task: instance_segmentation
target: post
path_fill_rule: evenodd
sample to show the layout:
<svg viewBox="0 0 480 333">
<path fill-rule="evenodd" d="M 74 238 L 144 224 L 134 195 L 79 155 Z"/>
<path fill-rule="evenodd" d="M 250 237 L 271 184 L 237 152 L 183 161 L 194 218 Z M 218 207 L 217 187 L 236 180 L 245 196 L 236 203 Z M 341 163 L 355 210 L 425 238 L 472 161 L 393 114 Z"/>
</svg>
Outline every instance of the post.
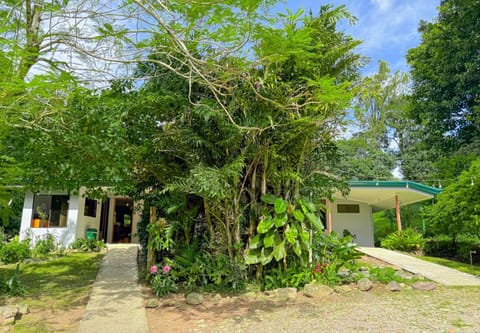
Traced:
<svg viewBox="0 0 480 333">
<path fill-rule="evenodd" d="M 396 212 L 397 224 L 398 234 L 400 234 L 402 230 L 401 220 L 400 209 L 399 204 L 398 195 L 395 195 L 395 206 Z"/>
<path fill-rule="evenodd" d="M 151 247 L 150 243 L 151 241 L 150 236 L 148 237 L 147 252 L 147 273 L 151 266 L 155 264 L 155 252 Z M 149 223 L 152 224 L 156 223 L 157 218 L 156 217 L 156 207 L 152 206 L 150 206 L 149 212 L 150 214 L 149 219 Z"/>
</svg>

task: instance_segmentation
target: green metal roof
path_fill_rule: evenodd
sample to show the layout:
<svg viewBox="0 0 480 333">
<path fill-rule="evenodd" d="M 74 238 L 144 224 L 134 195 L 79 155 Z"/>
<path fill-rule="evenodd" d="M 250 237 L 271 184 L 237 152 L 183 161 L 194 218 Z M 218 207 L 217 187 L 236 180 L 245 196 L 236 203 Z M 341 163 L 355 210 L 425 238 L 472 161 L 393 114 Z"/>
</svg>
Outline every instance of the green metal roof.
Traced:
<svg viewBox="0 0 480 333">
<path fill-rule="evenodd" d="M 403 206 L 430 199 L 441 192 L 441 189 L 436 188 L 410 181 L 349 181 L 350 191 L 345 197 L 341 192 L 334 193 L 337 200 L 345 199 L 349 201 L 365 203 L 371 206 L 373 211 L 379 211 L 394 208 L 397 197 L 400 206 Z"/>
<path fill-rule="evenodd" d="M 349 181 L 348 183 L 351 188 L 356 187 L 368 187 L 391 188 L 408 188 L 422 192 L 431 195 L 436 195 L 442 192 L 442 189 L 437 188 L 418 183 L 411 181 Z"/>
</svg>

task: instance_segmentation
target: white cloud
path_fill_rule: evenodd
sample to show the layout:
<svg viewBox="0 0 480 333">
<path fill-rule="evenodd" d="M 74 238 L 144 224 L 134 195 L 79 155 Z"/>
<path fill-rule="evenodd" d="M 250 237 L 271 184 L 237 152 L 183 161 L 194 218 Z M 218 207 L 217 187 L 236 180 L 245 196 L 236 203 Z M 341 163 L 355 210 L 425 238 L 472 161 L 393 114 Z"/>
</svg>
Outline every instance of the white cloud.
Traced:
<svg viewBox="0 0 480 333">
<path fill-rule="evenodd" d="M 391 0 L 371 0 L 370 2 L 375 6 L 377 6 L 381 11 L 385 11 L 391 8 L 393 3 L 393 1 Z"/>
</svg>

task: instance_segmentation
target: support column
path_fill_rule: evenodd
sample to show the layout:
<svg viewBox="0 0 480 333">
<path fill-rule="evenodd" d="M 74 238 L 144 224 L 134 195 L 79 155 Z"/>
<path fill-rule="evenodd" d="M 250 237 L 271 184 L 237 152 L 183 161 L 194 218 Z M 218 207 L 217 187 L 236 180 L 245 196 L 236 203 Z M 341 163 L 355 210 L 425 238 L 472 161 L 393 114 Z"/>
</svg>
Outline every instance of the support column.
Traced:
<svg viewBox="0 0 480 333">
<path fill-rule="evenodd" d="M 395 207 L 396 211 L 397 225 L 398 233 L 400 234 L 402 230 L 401 220 L 400 209 L 399 204 L 398 195 L 395 195 Z"/>
<path fill-rule="evenodd" d="M 332 222 L 331 201 L 329 200 L 327 200 L 327 233 L 329 234 L 333 231 Z"/>
</svg>

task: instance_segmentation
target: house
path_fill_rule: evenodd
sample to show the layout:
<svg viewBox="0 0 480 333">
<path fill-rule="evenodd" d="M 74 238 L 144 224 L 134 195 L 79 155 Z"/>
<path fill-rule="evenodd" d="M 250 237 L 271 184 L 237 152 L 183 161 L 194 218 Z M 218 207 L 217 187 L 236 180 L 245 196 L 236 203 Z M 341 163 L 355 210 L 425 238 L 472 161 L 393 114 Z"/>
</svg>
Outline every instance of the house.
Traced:
<svg viewBox="0 0 480 333">
<path fill-rule="evenodd" d="M 141 218 L 140 204 L 127 197 L 118 196 L 113 193 L 107 193 L 106 198 L 102 200 L 93 199 L 86 196 L 86 188 L 81 188 L 78 193 L 72 194 L 60 192 L 39 193 L 35 194 L 30 192 L 26 193 L 22 215 L 20 231 L 20 239 L 31 238 L 33 242 L 51 233 L 58 242 L 67 247 L 78 238 L 95 238 L 110 243 L 137 243 L 137 225 Z"/>
<path fill-rule="evenodd" d="M 354 236 L 354 242 L 361 246 L 374 247 L 374 234 L 373 213 L 379 211 L 396 208 L 397 224 L 398 230 L 401 230 L 401 224 L 400 207 L 419 202 L 431 199 L 436 195 L 440 193 L 440 189 L 409 181 L 349 181 L 350 191 L 346 198 L 339 192 L 335 193 L 333 202 L 327 202 L 327 206 L 326 227 L 328 232 L 334 231 L 342 235 L 346 230 Z"/>
<path fill-rule="evenodd" d="M 137 226 L 140 220 L 141 205 L 128 198 L 109 193 L 104 201 L 86 197 L 86 188 L 81 188 L 78 194 L 54 193 L 27 193 L 25 198 L 20 231 L 20 239 L 30 238 L 34 241 L 48 234 L 53 234 L 57 240 L 67 247 L 78 238 L 84 238 L 88 235 L 109 243 L 138 243 Z M 335 231 L 340 234 L 348 232 L 354 236 L 354 242 L 361 246 L 374 246 L 374 235 L 373 212 L 396 208 L 398 229 L 401 230 L 400 207 L 414 203 L 431 199 L 442 190 L 410 181 L 350 181 L 350 193 L 345 198 L 340 192 L 335 193 L 333 202 L 327 201 L 327 210 L 325 218 L 327 232 Z"/>
</svg>

